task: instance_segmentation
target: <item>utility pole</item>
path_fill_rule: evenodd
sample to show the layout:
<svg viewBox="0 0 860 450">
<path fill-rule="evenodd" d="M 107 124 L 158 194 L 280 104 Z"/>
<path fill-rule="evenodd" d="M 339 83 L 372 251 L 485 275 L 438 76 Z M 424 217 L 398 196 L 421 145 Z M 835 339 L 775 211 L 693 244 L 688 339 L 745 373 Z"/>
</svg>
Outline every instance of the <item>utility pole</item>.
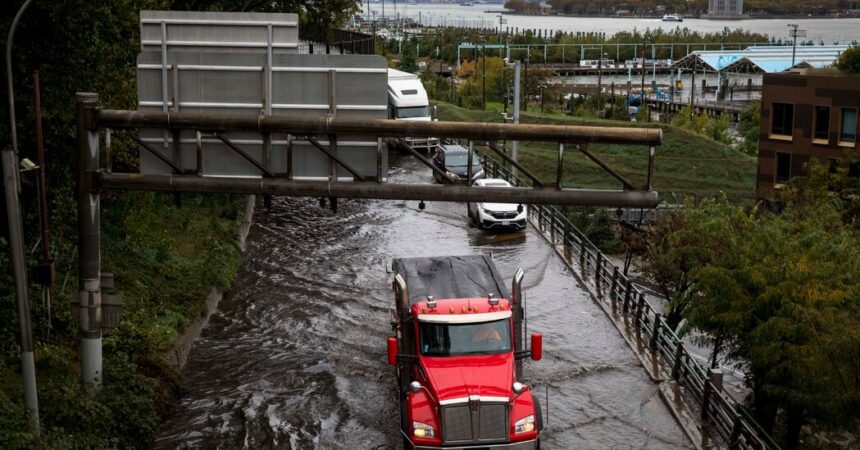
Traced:
<svg viewBox="0 0 860 450">
<path fill-rule="evenodd" d="M 793 40 L 792 57 L 792 68 L 795 64 L 795 60 L 797 41 L 797 37 L 806 37 L 806 30 L 798 30 L 799 24 L 788 24 L 788 27 L 791 28 L 789 33 Z"/>
<path fill-rule="evenodd" d="M 641 80 L 640 103 L 640 109 L 645 108 L 645 92 L 644 88 L 645 82 L 645 74 L 646 70 L 645 61 L 645 49 L 649 42 L 647 39 L 643 42 L 642 55 Z"/>
<path fill-rule="evenodd" d="M 529 93 L 528 86 L 528 70 L 529 56 L 527 53 L 527 57 L 523 65 L 523 82 L 524 100 L 523 107 L 528 111 L 528 97 Z"/>
<path fill-rule="evenodd" d="M 482 110 L 486 110 L 486 92 L 485 88 L 486 84 L 486 63 L 485 46 L 482 44 L 481 52 L 482 56 L 481 55 L 482 61 L 481 63 L 482 67 Z"/>
<path fill-rule="evenodd" d="M 603 51 L 603 47 L 601 44 L 600 48 L 600 52 L 598 64 L 598 72 L 597 95 L 597 114 L 598 118 L 602 118 L 601 115 L 601 107 L 602 85 L 602 65 L 604 56 Z"/>
<path fill-rule="evenodd" d="M 451 90 L 450 101 L 453 105 L 454 103 L 454 96 L 455 92 L 454 81 L 454 74 L 453 67 L 449 66 L 448 69 L 450 74 L 451 86 Z"/>
<path fill-rule="evenodd" d="M 7 73 L 7 88 L 10 122 L 11 147 L 0 151 L 7 215 L 10 242 L 11 262 L 15 284 L 20 334 L 22 377 L 30 433 L 38 440 L 40 436 L 40 425 L 34 356 L 34 348 L 31 322 L 27 274 L 23 236 L 23 227 L 19 199 L 20 186 L 18 153 L 11 54 L 15 31 L 21 17 L 33 0 L 27 0 L 17 12 L 10 26 L 6 42 L 5 57 Z"/>
</svg>

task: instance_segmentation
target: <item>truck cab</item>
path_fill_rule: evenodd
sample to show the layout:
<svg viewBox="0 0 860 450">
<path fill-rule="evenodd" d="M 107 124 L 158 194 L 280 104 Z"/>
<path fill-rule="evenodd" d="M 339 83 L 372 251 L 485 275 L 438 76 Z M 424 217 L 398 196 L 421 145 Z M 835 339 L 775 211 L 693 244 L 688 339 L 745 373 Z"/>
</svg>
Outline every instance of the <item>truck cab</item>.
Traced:
<svg viewBox="0 0 860 450">
<path fill-rule="evenodd" d="M 525 450 L 538 448 L 543 419 L 539 401 L 528 386 L 520 381 L 523 359 L 541 360 L 542 336 L 532 333 L 530 350 L 526 350 L 522 337 L 524 320 L 521 290 L 522 270 L 518 270 L 512 285 L 513 296 L 508 294 L 490 256 L 480 256 L 394 259 L 395 276 L 394 287 L 397 314 L 393 321 L 396 336 L 388 339 L 388 362 L 397 368 L 402 433 L 405 449 L 459 449 L 484 448 Z M 478 297 L 475 292 L 488 291 Z"/>
<path fill-rule="evenodd" d="M 419 121 L 431 121 L 432 119 L 428 96 L 418 75 L 388 68 L 388 118 L 394 120 Z M 401 142 L 411 146 L 417 150 L 428 152 L 433 150 L 439 143 L 439 138 L 421 137 L 404 137 Z"/>
</svg>

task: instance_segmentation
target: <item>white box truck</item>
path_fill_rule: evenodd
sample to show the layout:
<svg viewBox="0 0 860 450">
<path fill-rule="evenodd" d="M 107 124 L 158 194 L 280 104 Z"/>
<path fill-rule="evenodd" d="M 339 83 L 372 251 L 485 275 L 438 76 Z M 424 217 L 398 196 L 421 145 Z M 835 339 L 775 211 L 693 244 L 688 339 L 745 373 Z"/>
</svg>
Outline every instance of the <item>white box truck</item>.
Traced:
<svg viewBox="0 0 860 450">
<path fill-rule="evenodd" d="M 388 103 L 389 119 L 398 120 L 428 121 L 432 120 L 428 97 L 422 83 L 417 75 L 389 68 L 388 73 Z M 401 142 L 407 144 L 420 151 L 431 152 L 439 145 L 439 138 L 417 137 L 401 138 Z"/>
</svg>

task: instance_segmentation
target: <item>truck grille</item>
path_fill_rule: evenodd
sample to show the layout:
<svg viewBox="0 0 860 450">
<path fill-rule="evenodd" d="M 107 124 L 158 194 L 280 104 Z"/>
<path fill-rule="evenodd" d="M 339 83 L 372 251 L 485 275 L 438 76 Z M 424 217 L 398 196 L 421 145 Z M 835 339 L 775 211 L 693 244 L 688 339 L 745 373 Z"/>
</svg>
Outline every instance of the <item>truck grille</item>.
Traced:
<svg viewBox="0 0 860 450">
<path fill-rule="evenodd" d="M 442 434 L 443 444 L 470 444 L 507 442 L 509 434 L 509 420 L 508 403 L 475 402 L 444 406 L 441 408 Z"/>
</svg>

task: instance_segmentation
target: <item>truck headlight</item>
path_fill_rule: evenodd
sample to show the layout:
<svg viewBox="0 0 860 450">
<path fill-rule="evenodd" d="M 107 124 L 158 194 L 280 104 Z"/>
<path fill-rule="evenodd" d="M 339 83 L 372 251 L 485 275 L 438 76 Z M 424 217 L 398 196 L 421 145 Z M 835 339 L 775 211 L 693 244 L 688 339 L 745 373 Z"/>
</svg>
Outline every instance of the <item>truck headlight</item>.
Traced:
<svg viewBox="0 0 860 450">
<path fill-rule="evenodd" d="M 413 427 L 413 433 L 415 437 L 422 438 L 433 438 L 435 435 L 434 428 L 427 424 L 417 421 L 413 421 L 412 425 Z"/>
<path fill-rule="evenodd" d="M 520 420 L 515 423 L 515 433 L 519 434 L 520 433 L 524 433 L 534 431 L 535 427 L 534 420 L 534 415 L 529 415 Z"/>
</svg>

